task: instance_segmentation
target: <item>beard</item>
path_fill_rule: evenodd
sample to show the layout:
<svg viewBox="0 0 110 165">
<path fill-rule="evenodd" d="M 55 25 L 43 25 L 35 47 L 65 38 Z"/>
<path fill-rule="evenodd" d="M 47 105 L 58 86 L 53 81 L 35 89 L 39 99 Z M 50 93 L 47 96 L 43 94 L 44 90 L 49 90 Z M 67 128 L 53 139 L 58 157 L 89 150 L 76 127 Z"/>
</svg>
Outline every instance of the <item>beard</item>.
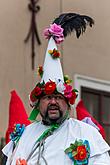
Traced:
<svg viewBox="0 0 110 165">
<path fill-rule="evenodd" d="M 46 113 L 44 115 L 41 113 L 40 113 L 42 117 L 42 120 L 43 124 L 47 125 L 56 124 L 61 124 L 63 121 L 64 120 L 63 113 L 60 108 L 59 105 L 54 105 L 50 104 L 50 106 L 49 104 L 46 110 Z M 58 114 L 55 118 L 53 118 L 49 116 L 49 111 L 52 110 L 57 111 L 57 115 Z"/>
</svg>

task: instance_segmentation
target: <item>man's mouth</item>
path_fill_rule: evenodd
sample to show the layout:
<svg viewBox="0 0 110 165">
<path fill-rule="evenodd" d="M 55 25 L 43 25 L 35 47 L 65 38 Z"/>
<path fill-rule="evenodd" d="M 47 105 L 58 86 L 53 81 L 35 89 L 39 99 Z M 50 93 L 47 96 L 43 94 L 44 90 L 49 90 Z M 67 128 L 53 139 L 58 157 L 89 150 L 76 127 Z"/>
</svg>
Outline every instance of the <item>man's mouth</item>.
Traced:
<svg viewBox="0 0 110 165">
<path fill-rule="evenodd" d="M 48 108 L 48 115 L 51 116 L 49 115 L 53 116 L 56 115 L 54 116 L 59 115 L 59 107 L 55 105 L 50 105 Z"/>
<path fill-rule="evenodd" d="M 50 123 L 54 121 L 55 122 L 58 120 L 60 119 L 58 118 L 62 118 L 62 113 L 59 106 L 57 105 L 48 105 L 47 110 L 45 115 L 45 119 L 44 117 L 45 121 L 50 122 Z"/>
<path fill-rule="evenodd" d="M 59 107 L 57 106 L 48 106 L 48 111 L 52 111 L 59 110 Z"/>
</svg>

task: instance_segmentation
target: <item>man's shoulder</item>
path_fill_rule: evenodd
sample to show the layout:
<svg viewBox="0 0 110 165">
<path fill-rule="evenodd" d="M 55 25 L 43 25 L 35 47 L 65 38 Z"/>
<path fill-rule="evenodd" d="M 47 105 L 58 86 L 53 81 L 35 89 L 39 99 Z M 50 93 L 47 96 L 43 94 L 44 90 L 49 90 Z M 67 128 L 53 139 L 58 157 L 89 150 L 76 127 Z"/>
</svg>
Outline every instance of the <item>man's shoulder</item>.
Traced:
<svg viewBox="0 0 110 165">
<path fill-rule="evenodd" d="M 97 129 L 89 124 L 86 123 L 82 121 L 72 118 L 69 119 L 69 124 L 72 130 L 73 127 L 74 131 L 75 132 L 77 132 L 75 133 L 80 132 L 81 136 L 85 136 L 84 137 L 86 136 L 92 138 L 92 136 L 95 136 L 93 135 L 97 136 L 101 136 L 101 135 Z"/>
<path fill-rule="evenodd" d="M 69 122 L 73 123 L 73 124 L 78 126 L 83 129 L 91 129 L 96 131 L 97 133 L 97 129 L 89 124 L 82 121 L 74 118 L 70 118 L 69 121 Z"/>
<path fill-rule="evenodd" d="M 24 132 L 30 131 L 36 129 L 37 129 L 37 126 L 38 128 L 41 124 L 41 122 L 40 121 L 36 121 L 32 123 L 27 126 L 26 127 Z"/>
</svg>

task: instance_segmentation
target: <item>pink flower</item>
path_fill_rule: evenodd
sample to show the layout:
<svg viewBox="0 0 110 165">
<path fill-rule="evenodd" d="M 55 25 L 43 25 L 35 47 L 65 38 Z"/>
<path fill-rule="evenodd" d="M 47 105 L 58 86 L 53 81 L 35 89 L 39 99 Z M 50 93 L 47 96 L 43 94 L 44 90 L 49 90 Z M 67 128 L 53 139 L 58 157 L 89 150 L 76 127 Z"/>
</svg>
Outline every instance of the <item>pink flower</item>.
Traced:
<svg viewBox="0 0 110 165">
<path fill-rule="evenodd" d="M 52 36 L 51 35 L 49 32 L 49 28 L 45 28 L 47 29 L 44 29 L 43 33 L 46 39 L 48 39 Z"/>
<path fill-rule="evenodd" d="M 59 36 L 57 37 L 62 36 L 63 32 L 64 29 L 62 27 L 61 29 L 61 25 L 57 25 L 56 23 L 52 24 L 51 23 L 49 30 L 49 32 L 55 36 Z"/>
<path fill-rule="evenodd" d="M 57 44 L 62 43 L 60 42 L 64 41 L 64 37 L 63 33 L 64 29 L 60 26 L 62 25 L 58 25 L 55 23 L 53 24 L 52 25 L 51 23 L 50 28 L 46 28 L 43 33 L 44 33 L 45 38 L 48 39 L 49 39 L 52 35 Z"/>
<path fill-rule="evenodd" d="M 65 84 L 63 85 L 65 85 L 64 96 L 68 99 L 69 103 L 73 105 L 77 96 L 75 92 L 73 90 L 71 85 Z"/>
<path fill-rule="evenodd" d="M 64 37 L 60 36 L 62 37 L 56 37 L 54 38 L 56 42 L 56 44 L 59 44 L 64 41 Z"/>
<path fill-rule="evenodd" d="M 70 85 L 64 84 L 65 88 L 64 92 L 64 96 L 68 99 L 72 97 L 72 86 Z"/>
</svg>

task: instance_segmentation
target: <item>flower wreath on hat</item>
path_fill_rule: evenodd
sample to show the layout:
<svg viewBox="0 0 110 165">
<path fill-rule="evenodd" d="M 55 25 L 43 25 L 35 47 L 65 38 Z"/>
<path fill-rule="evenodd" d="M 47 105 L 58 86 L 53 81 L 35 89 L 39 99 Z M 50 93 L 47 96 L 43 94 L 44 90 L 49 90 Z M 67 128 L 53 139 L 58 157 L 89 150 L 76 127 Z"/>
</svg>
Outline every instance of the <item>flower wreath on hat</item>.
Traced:
<svg viewBox="0 0 110 165">
<path fill-rule="evenodd" d="M 33 106 L 35 106 L 38 101 L 43 95 L 47 95 L 55 93 L 61 93 L 68 101 L 71 105 L 73 105 L 77 96 L 77 94 L 75 93 L 79 92 L 75 89 L 73 89 L 71 85 L 66 82 L 63 83 L 60 79 L 56 82 L 52 81 L 51 80 L 46 83 L 44 82 L 40 83 L 39 82 L 36 86 L 32 91 L 30 95 L 30 99 L 32 107 Z"/>
</svg>

